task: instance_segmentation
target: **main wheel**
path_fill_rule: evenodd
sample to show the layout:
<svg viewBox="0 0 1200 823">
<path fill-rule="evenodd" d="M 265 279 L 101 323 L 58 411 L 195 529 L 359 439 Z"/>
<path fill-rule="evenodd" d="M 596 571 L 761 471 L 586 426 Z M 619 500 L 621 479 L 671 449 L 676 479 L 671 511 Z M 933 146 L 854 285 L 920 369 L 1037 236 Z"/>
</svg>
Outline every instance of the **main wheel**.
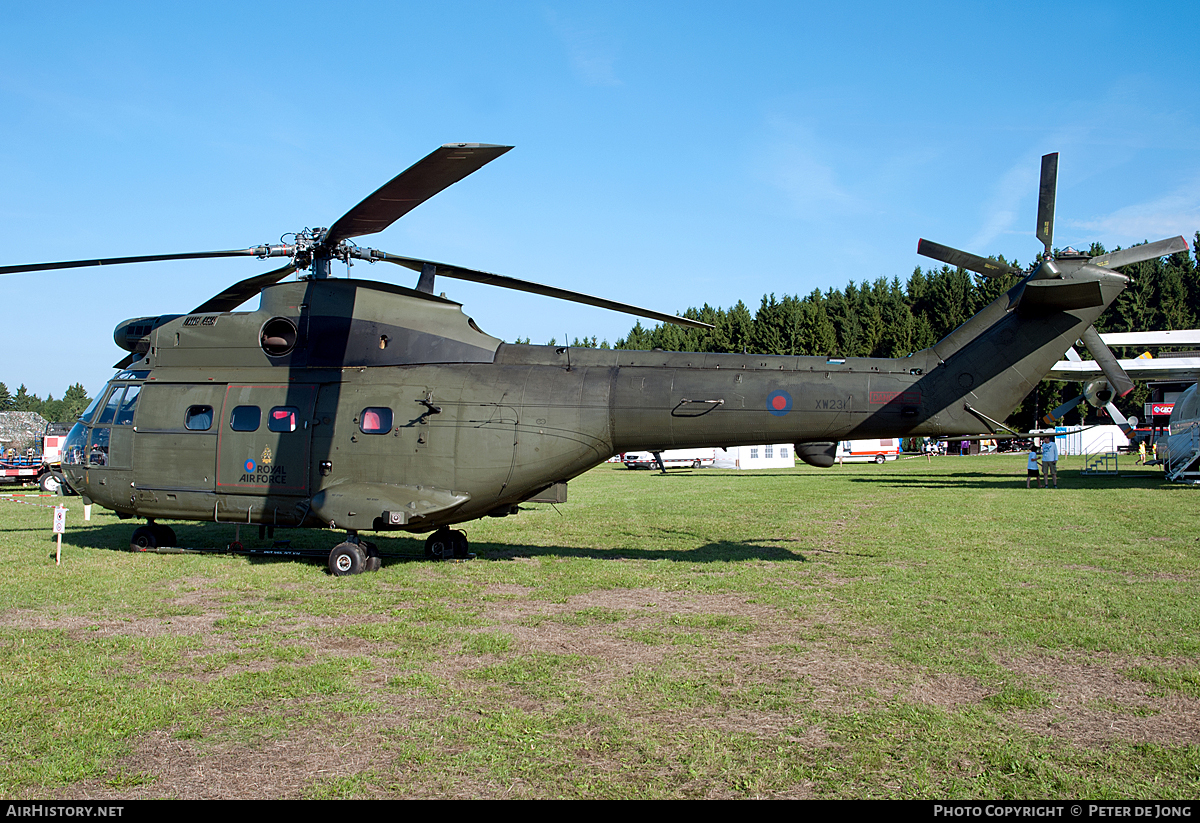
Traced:
<svg viewBox="0 0 1200 823">
<path fill-rule="evenodd" d="M 874 462 L 877 464 L 883 464 L 885 461 L 885 456 L 881 454 L 875 455 Z"/>
<path fill-rule="evenodd" d="M 58 492 L 62 485 L 58 478 L 52 472 L 46 472 L 41 477 L 39 481 L 40 489 L 44 492 L 53 494 Z"/>
<path fill-rule="evenodd" d="M 466 558 L 468 554 L 469 543 L 464 532 L 457 530 L 450 530 L 450 542 L 453 552 L 454 558 Z"/>
<path fill-rule="evenodd" d="M 146 551 L 158 548 L 160 535 L 159 531 L 154 525 L 145 525 L 137 528 L 132 534 L 130 547 L 132 551 Z"/>
<path fill-rule="evenodd" d="M 369 572 L 378 571 L 382 565 L 382 561 L 375 543 L 362 540 L 361 545 L 365 551 L 366 557 L 365 570 Z"/>
<path fill-rule="evenodd" d="M 160 524 L 154 524 L 148 527 L 156 531 L 157 547 L 175 547 L 177 543 L 176 535 L 170 527 Z"/>
<path fill-rule="evenodd" d="M 701 460 L 697 459 L 693 461 L 692 467 L 696 469 L 698 469 L 702 467 Z"/>
<path fill-rule="evenodd" d="M 425 554 L 427 559 L 442 559 L 452 557 L 454 553 L 454 546 L 451 539 L 452 531 L 446 528 L 440 528 L 427 538 L 425 545 Z"/>
<path fill-rule="evenodd" d="M 328 567 L 331 574 L 335 576 L 346 576 L 360 573 L 366 569 L 367 558 L 360 546 L 353 543 L 345 542 L 338 545 L 331 551 L 328 562 Z"/>
</svg>

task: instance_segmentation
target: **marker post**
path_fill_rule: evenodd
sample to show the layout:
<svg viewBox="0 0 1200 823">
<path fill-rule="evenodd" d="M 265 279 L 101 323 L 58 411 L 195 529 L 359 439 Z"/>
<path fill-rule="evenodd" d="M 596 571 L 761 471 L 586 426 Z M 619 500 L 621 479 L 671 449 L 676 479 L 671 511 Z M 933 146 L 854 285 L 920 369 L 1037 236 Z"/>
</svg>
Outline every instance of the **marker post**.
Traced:
<svg viewBox="0 0 1200 823">
<path fill-rule="evenodd" d="M 67 509 L 61 505 L 54 508 L 54 514 L 53 529 L 56 536 L 57 545 L 56 550 L 56 565 L 61 565 L 61 545 L 62 535 L 65 530 L 66 513 Z"/>
</svg>

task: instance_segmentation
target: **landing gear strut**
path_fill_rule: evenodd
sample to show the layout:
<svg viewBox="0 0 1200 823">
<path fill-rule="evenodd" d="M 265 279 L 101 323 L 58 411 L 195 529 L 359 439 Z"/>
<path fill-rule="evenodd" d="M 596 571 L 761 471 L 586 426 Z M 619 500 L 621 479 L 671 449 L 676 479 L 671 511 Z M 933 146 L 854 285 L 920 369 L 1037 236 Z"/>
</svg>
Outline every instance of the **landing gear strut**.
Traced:
<svg viewBox="0 0 1200 823">
<path fill-rule="evenodd" d="M 464 532 L 443 527 L 436 531 L 427 538 L 425 545 L 425 554 L 427 559 L 465 559 L 470 557 L 468 541 Z"/>
</svg>

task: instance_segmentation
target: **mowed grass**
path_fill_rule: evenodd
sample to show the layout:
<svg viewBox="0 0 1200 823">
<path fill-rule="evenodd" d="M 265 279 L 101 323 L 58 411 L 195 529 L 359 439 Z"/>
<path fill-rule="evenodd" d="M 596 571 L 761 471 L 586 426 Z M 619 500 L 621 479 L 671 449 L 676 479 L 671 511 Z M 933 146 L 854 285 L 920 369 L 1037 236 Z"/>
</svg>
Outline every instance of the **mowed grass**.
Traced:
<svg viewBox="0 0 1200 823">
<path fill-rule="evenodd" d="M 0 551 L 8 582 L 0 591 L 0 797 L 433 797 L 1192 798 L 1200 795 L 1200 566 L 1199 489 L 1166 485 L 1157 471 L 1128 465 L 1119 478 L 1081 478 L 1077 459 L 1063 459 L 1059 490 L 1025 490 L 1023 455 L 770 471 L 678 470 L 664 476 L 605 465 L 571 482 L 566 505 L 527 504 L 519 516 L 465 524 L 476 559 L 465 563 L 427 563 L 419 537 L 376 537 L 386 563 L 379 573 L 332 579 L 321 562 L 127 551 L 133 523 L 98 511 L 85 524 L 78 498 L 70 498 L 62 566 L 55 566 L 50 509 L 0 502 Z M 185 546 L 218 549 L 234 537 L 231 525 L 171 523 Z M 325 551 L 340 539 L 329 531 L 276 534 Z"/>
</svg>

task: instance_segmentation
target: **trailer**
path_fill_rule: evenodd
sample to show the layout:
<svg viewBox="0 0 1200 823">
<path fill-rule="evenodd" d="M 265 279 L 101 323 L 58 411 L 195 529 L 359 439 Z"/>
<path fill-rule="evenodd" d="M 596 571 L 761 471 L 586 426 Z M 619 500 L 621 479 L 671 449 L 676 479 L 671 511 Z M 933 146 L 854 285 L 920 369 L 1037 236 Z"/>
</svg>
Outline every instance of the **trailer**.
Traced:
<svg viewBox="0 0 1200 823">
<path fill-rule="evenodd" d="M 60 468 L 62 448 L 70 429 L 70 424 L 48 423 L 42 437 L 41 450 L 31 448 L 19 453 L 11 449 L 6 452 L 0 452 L 0 484 L 14 484 L 37 483 L 43 491 L 53 493 L 65 487 Z"/>
</svg>

